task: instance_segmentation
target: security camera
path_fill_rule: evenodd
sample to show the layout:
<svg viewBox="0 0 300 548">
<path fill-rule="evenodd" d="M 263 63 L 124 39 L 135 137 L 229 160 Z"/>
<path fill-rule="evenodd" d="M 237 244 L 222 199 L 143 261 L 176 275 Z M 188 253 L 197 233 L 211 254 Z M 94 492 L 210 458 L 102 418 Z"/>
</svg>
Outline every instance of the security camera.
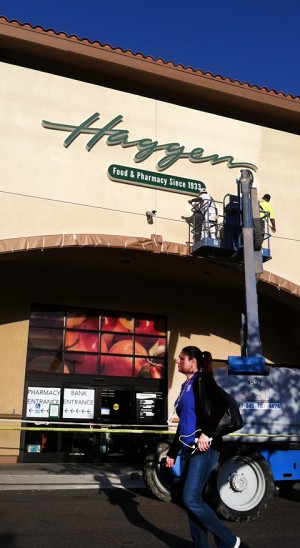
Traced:
<svg viewBox="0 0 300 548">
<path fill-rule="evenodd" d="M 146 211 L 146 216 L 148 224 L 153 224 L 153 218 L 156 214 L 157 212 L 156 210 L 152 210 L 150 211 Z"/>
</svg>

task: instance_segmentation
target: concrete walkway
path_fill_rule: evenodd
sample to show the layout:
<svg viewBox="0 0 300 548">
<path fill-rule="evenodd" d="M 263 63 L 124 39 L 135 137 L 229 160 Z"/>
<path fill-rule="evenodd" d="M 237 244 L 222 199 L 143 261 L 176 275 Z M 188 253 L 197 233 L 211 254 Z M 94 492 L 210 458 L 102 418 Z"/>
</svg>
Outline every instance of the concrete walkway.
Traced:
<svg viewBox="0 0 300 548">
<path fill-rule="evenodd" d="M 145 488 L 140 465 L 131 465 L 114 463 L 88 464 L 69 464 L 59 463 L 27 464 L 0 464 L 0 491 L 23 490 L 86 489 L 98 489 L 121 488 L 126 489 Z"/>
</svg>

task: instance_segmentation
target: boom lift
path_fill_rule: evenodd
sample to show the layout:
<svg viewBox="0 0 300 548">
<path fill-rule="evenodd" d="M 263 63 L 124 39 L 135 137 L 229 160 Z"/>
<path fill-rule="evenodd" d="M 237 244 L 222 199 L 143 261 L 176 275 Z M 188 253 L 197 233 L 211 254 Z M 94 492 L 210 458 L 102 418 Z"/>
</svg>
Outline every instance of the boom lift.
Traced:
<svg viewBox="0 0 300 548">
<path fill-rule="evenodd" d="M 204 199 L 193 200 L 193 216 L 184 219 L 189 223 L 192 239 L 191 254 L 244 270 L 245 288 L 245 311 L 242 315 L 241 338 L 241 356 L 228 356 L 227 366 L 215 368 L 214 375 L 219 385 L 233 395 L 239 404 L 245 423 L 243 429 L 224 438 L 224 450 L 217 468 L 211 476 L 207 488 L 207 495 L 213 507 L 225 518 L 236 521 L 256 519 L 265 511 L 273 495 L 275 486 L 281 490 L 291 489 L 294 483 L 300 481 L 300 448 L 299 439 L 300 407 L 298 393 L 300 382 L 300 368 L 267 366 L 262 355 L 258 314 L 257 277 L 263 270 L 263 263 L 271 258 L 269 224 L 267 219 L 261 223 L 257 191 L 253 186 L 253 177 L 250 171 L 241 169 L 241 175 L 237 182 L 237 195 L 226 195 L 221 205 L 222 212 L 217 222 L 209 219 L 209 207 L 205 208 Z M 164 466 L 164 459 L 170 445 L 170 439 L 165 438 L 155 443 L 145 462 L 143 472 L 146 485 L 160 500 L 169 501 L 180 491 L 181 475 L 179 455 L 173 468 L 169 469 Z"/>
<path fill-rule="evenodd" d="M 217 261 L 224 261 L 238 265 L 243 266 L 245 279 L 245 312 L 242 316 L 241 335 L 241 356 L 228 356 L 228 374 L 251 374 L 262 375 L 266 374 L 265 360 L 262 354 L 260 335 L 258 311 L 257 284 L 257 275 L 263 272 L 263 262 L 271 258 L 268 232 L 266 236 L 268 246 L 263 249 L 264 236 L 261 225 L 257 189 L 253 187 L 253 175 L 249 170 L 243 169 L 237 183 L 238 195 L 228 195 L 229 202 L 223 201 L 223 223 L 213 227 L 213 232 L 217 234 L 219 238 L 211 238 L 212 225 L 207 215 L 209 208 L 204 206 L 204 214 L 197 217 L 197 206 L 193 208 L 193 216 L 194 222 L 192 231 L 194 242 L 191 253 L 196 256 L 210 257 Z M 206 234 L 203 239 L 200 234 Z"/>
</svg>

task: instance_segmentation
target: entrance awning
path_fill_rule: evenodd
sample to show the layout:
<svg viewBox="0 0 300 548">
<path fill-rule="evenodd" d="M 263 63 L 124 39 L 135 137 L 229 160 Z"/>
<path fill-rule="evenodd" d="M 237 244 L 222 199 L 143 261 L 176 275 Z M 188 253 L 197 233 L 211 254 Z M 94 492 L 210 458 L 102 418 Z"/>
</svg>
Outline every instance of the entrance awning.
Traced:
<svg viewBox="0 0 300 548">
<path fill-rule="evenodd" d="M 59 234 L 57 235 L 47 235 L 24 237 L 0 240 L 0 260 L 7 260 L 9 255 L 29 252 L 65 249 L 88 248 L 102 248 L 130 250 L 165 256 L 167 255 L 175 257 L 189 257 L 191 260 L 199 262 L 199 258 L 192 257 L 190 251 L 190 247 L 186 244 L 164 241 L 161 235 L 153 235 L 149 238 L 118 235 L 96 234 Z M 258 291 L 269 294 L 272 297 L 282 301 L 286 301 L 295 307 L 300 306 L 300 286 L 294 283 L 268 271 L 264 271 L 259 277 L 258 284 Z M 274 294 L 274 289 L 279 290 L 281 294 Z M 221 271 L 224 271 L 224 266 L 220 266 Z M 200 259 L 200 261 L 206 262 L 206 259 Z M 214 267 L 214 273 L 219 269 Z"/>
</svg>

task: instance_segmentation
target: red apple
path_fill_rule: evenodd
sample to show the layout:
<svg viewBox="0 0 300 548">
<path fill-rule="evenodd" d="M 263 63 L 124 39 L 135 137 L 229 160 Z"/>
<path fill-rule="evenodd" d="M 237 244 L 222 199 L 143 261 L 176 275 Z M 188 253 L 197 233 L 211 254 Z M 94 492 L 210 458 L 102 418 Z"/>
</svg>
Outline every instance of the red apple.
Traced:
<svg viewBox="0 0 300 548">
<path fill-rule="evenodd" d="M 102 317 L 101 326 L 103 331 L 112 331 L 118 321 L 118 318 L 114 317 L 108 317 L 104 316 Z"/>
<path fill-rule="evenodd" d="M 83 352 L 98 352 L 99 344 L 99 338 L 97 333 L 72 331 L 67 331 L 66 334 L 65 345 L 65 349 L 74 351 Z"/>
<path fill-rule="evenodd" d="M 109 354 L 125 354 L 125 356 L 118 355 L 114 356 L 108 355 L 105 359 L 105 365 L 103 375 L 124 376 L 128 377 L 132 376 L 133 344 L 133 339 L 125 339 L 120 341 L 119 341 L 112 346 L 109 351 Z M 147 353 L 143 346 L 136 343 L 136 353 L 142 356 L 146 356 Z M 140 367 L 144 362 L 144 358 L 135 358 L 135 366 Z"/>
<path fill-rule="evenodd" d="M 108 347 L 106 342 L 105 339 L 101 339 L 101 353 L 107 353 L 108 351 Z"/>
<path fill-rule="evenodd" d="M 144 320 L 140 319 L 142 320 L 137 320 L 137 324 L 135 329 L 136 333 L 146 334 L 150 334 L 157 335 L 159 334 L 156 330 L 154 326 L 154 321 L 148 320 Z"/>
<path fill-rule="evenodd" d="M 114 333 L 105 333 L 105 331 L 115 332 L 120 333 L 124 333 L 129 332 L 130 327 L 129 324 L 132 321 L 129 321 L 125 318 L 102 317 L 102 336 L 101 338 L 105 340 L 109 348 L 114 341 L 121 340 L 119 336 L 114 335 Z"/>
<path fill-rule="evenodd" d="M 126 330 L 131 331 L 133 330 L 133 323 L 131 318 L 127 318 L 121 317 L 118 319 L 118 323 L 122 325 L 122 326 L 126 328 Z M 117 330 L 116 328 L 115 330 Z"/>
<path fill-rule="evenodd" d="M 124 334 L 127 333 L 129 334 L 130 332 L 128 328 L 121 322 L 118 321 L 118 322 L 114 328 L 113 330 L 115 334 L 114 333 L 113 339 L 113 343 L 115 343 L 124 340 Z"/>
<path fill-rule="evenodd" d="M 117 323 L 117 318 L 107 317 L 102 317 L 101 328 L 102 326 L 102 332 L 105 331 L 113 331 L 113 329 Z M 107 333 L 103 333 L 101 337 L 101 340 L 105 340 L 109 349 L 110 345 L 111 346 L 113 339 L 113 334 Z"/>
<path fill-rule="evenodd" d="M 149 363 L 147 358 L 141 358 L 135 358 L 134 363 L 134 376 L 136 377 L 140 376 L 147 377 L 151 377 L 151 375 Z"/>
<path fill-rule="evenodd" d="M 69 328 L 75 328 L 77 327 L 81 329 L 85 329 L 98 330 L 99 328 L 99 321 L 98 317 L 94 317 L 85 315 L 79 315 L 79 314 L 75 312 L 76 313 L 69 313 L 67 317 L 66 326 Z"/>
<path fill-rule="evenodd" d="M 76 354 L 74 359 L 75 363 L 74 373 L 81 374 L 97 374 L 97 371 L 98 359 L 97 355 L 86 354 L 84 355 L 80 355 L 79 358 L 77 366 L 76 363 Z"/>
</svg>

